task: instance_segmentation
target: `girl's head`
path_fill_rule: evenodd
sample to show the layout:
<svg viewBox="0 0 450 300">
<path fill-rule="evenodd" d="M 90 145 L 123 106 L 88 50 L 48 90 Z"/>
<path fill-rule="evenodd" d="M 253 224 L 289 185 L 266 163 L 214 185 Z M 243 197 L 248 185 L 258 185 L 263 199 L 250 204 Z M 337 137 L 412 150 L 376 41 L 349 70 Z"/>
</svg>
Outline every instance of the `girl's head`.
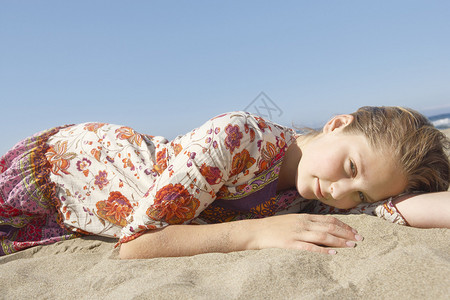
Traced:
<svg viewBox="0 0 450 300">
<path fill-rule="evenodd" d="M 353 114 L 336 116 L 327 123 L 321 132 L 299 137 L 297 141 L 301 151 L 301 157 L 299 162 L 295 181 L 298 192 L 305 198 L 316 199 L 329 205 L 344 209 L 353 207 L 362 202 L 376 202 L 406 192 L 433 192 L 447 190 L 449 183 L 449 161 L 444 150 L 448 145 L 448 141 L 442 133 L 431 125 L 425 117 L 412 110 L 396 107 L 363 107 Z"/>
<path fill-rule="evenodd" d="M 449 142 L 445 135 L 437 129 L 421 114 L 414 110 L 400 107 L 363 107 L 352 113 L 353 121 L 344 128 L 344 133 L 362 133 L 368 140 L 370 145 L 387 155 L 391 156 L 397 163 L 407 180 L 405 192 L 434 192 L 447 190 L 449 186 L 450 163 L 445 151 L 449 146 Z"/>
</svg>

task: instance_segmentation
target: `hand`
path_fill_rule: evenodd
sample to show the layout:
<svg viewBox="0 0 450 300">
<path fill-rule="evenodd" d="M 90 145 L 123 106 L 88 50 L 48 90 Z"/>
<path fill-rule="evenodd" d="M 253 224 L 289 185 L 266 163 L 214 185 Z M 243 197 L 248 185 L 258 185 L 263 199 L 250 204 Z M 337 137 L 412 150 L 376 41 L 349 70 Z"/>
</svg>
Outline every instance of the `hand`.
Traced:
<svg viewBox="0 0 450 300">
<path fill-rule="evenodd" d="M 257 249 L 270 248 L 281 248 L 296 249 L 331 254 L 336 254 L 335 250 L 324 247 L 322 246 L 335 247 L 354 247 L 356 241 L 361 241 L 363 238 L 352 228 L 334 217 L 322 215 L 296 214 L 283 215 L 270 217 L 258 220 L 254 229 L 253 243 L 253 247 Z"/>
</svg>

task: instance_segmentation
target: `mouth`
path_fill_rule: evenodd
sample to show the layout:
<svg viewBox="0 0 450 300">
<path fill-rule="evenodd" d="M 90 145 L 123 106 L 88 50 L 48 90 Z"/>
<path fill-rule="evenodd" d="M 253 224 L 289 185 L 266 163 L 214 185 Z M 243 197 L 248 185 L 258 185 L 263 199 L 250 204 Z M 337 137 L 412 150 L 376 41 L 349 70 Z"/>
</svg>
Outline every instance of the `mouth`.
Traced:
<svg viewBox="0 0 450 300">
<path fill-rule="evenodd" d="M 324 195 L 323 195 L 321 190 L 319 178 L 316 178 L 315 191 L 316 197 L 320 200 L 324 199 L 325 198 Z"/>
</svg>

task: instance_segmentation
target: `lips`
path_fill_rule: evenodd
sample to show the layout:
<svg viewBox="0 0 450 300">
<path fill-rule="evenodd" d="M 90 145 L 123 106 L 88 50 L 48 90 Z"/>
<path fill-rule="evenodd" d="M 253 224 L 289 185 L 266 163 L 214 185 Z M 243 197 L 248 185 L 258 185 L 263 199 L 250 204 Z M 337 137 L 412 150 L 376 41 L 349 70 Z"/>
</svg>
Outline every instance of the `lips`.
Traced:
<svg viewBox="0 0 450 300">
<path fill-rule="evenodd" d="M 325 198 L 323 194 L 322 193 L 320 185 L 320 182 L 318 178 L 316 178 L 315 191 L 316 197 L 320 200 Z"/>
</svg>

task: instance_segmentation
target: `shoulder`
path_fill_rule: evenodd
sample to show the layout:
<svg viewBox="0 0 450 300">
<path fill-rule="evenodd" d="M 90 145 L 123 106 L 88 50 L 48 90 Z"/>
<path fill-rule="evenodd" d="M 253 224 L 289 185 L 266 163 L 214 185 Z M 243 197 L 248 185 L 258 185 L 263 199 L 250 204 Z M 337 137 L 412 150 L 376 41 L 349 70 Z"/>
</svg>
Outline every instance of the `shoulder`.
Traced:
<svg viewBox="0 0 450 300">
<path fill-rule="evenodd" d="M 247 128 L 252 128 L 258 132 L 287 131 L 293 131 L 291 128 L 281 125 L 267 119 L 251 113 L 243 111 L 233 111 L 231 112 L 224 113 L 210 119 L 209 122 L 213 122 L 219 125 L 225 126 L 230 125 L 241 126 Z"/>
<path fill-rule="evenodd" d="M 295 130 L 285 126 L 280 125 L 263 117 L 243 111 L 234 111 L 219 115 L 211 119 L 210 119 L 209 132 L 214 131 L 218 138 L 222 139 L 226 143 L 231 140 L 238 140 L 246 147 L 253 143 L 260 151 L 267 144 L 273 145 L 277 144 L 283 149 L 286 144 L 287 146 L 295 140 L 296 134 Z"/>
<path fill-rule="evenodd" d="M 231 111 L 215 116 L 183 136 L 179 136 L 172 142 L 182 144 L 184 148 L 193 143 L 197 145 L 211 144 L 216 148 L 222 146 L 229 148 L 232 153 L 240 148 L 246 148 L 253 145 L 259 149 L 266 143 L 271 143 L 290 144 L 296 135 L 295 131 L 290 128 L 283 126 L 254 114 L 242 111 Z"/>
</svg>

